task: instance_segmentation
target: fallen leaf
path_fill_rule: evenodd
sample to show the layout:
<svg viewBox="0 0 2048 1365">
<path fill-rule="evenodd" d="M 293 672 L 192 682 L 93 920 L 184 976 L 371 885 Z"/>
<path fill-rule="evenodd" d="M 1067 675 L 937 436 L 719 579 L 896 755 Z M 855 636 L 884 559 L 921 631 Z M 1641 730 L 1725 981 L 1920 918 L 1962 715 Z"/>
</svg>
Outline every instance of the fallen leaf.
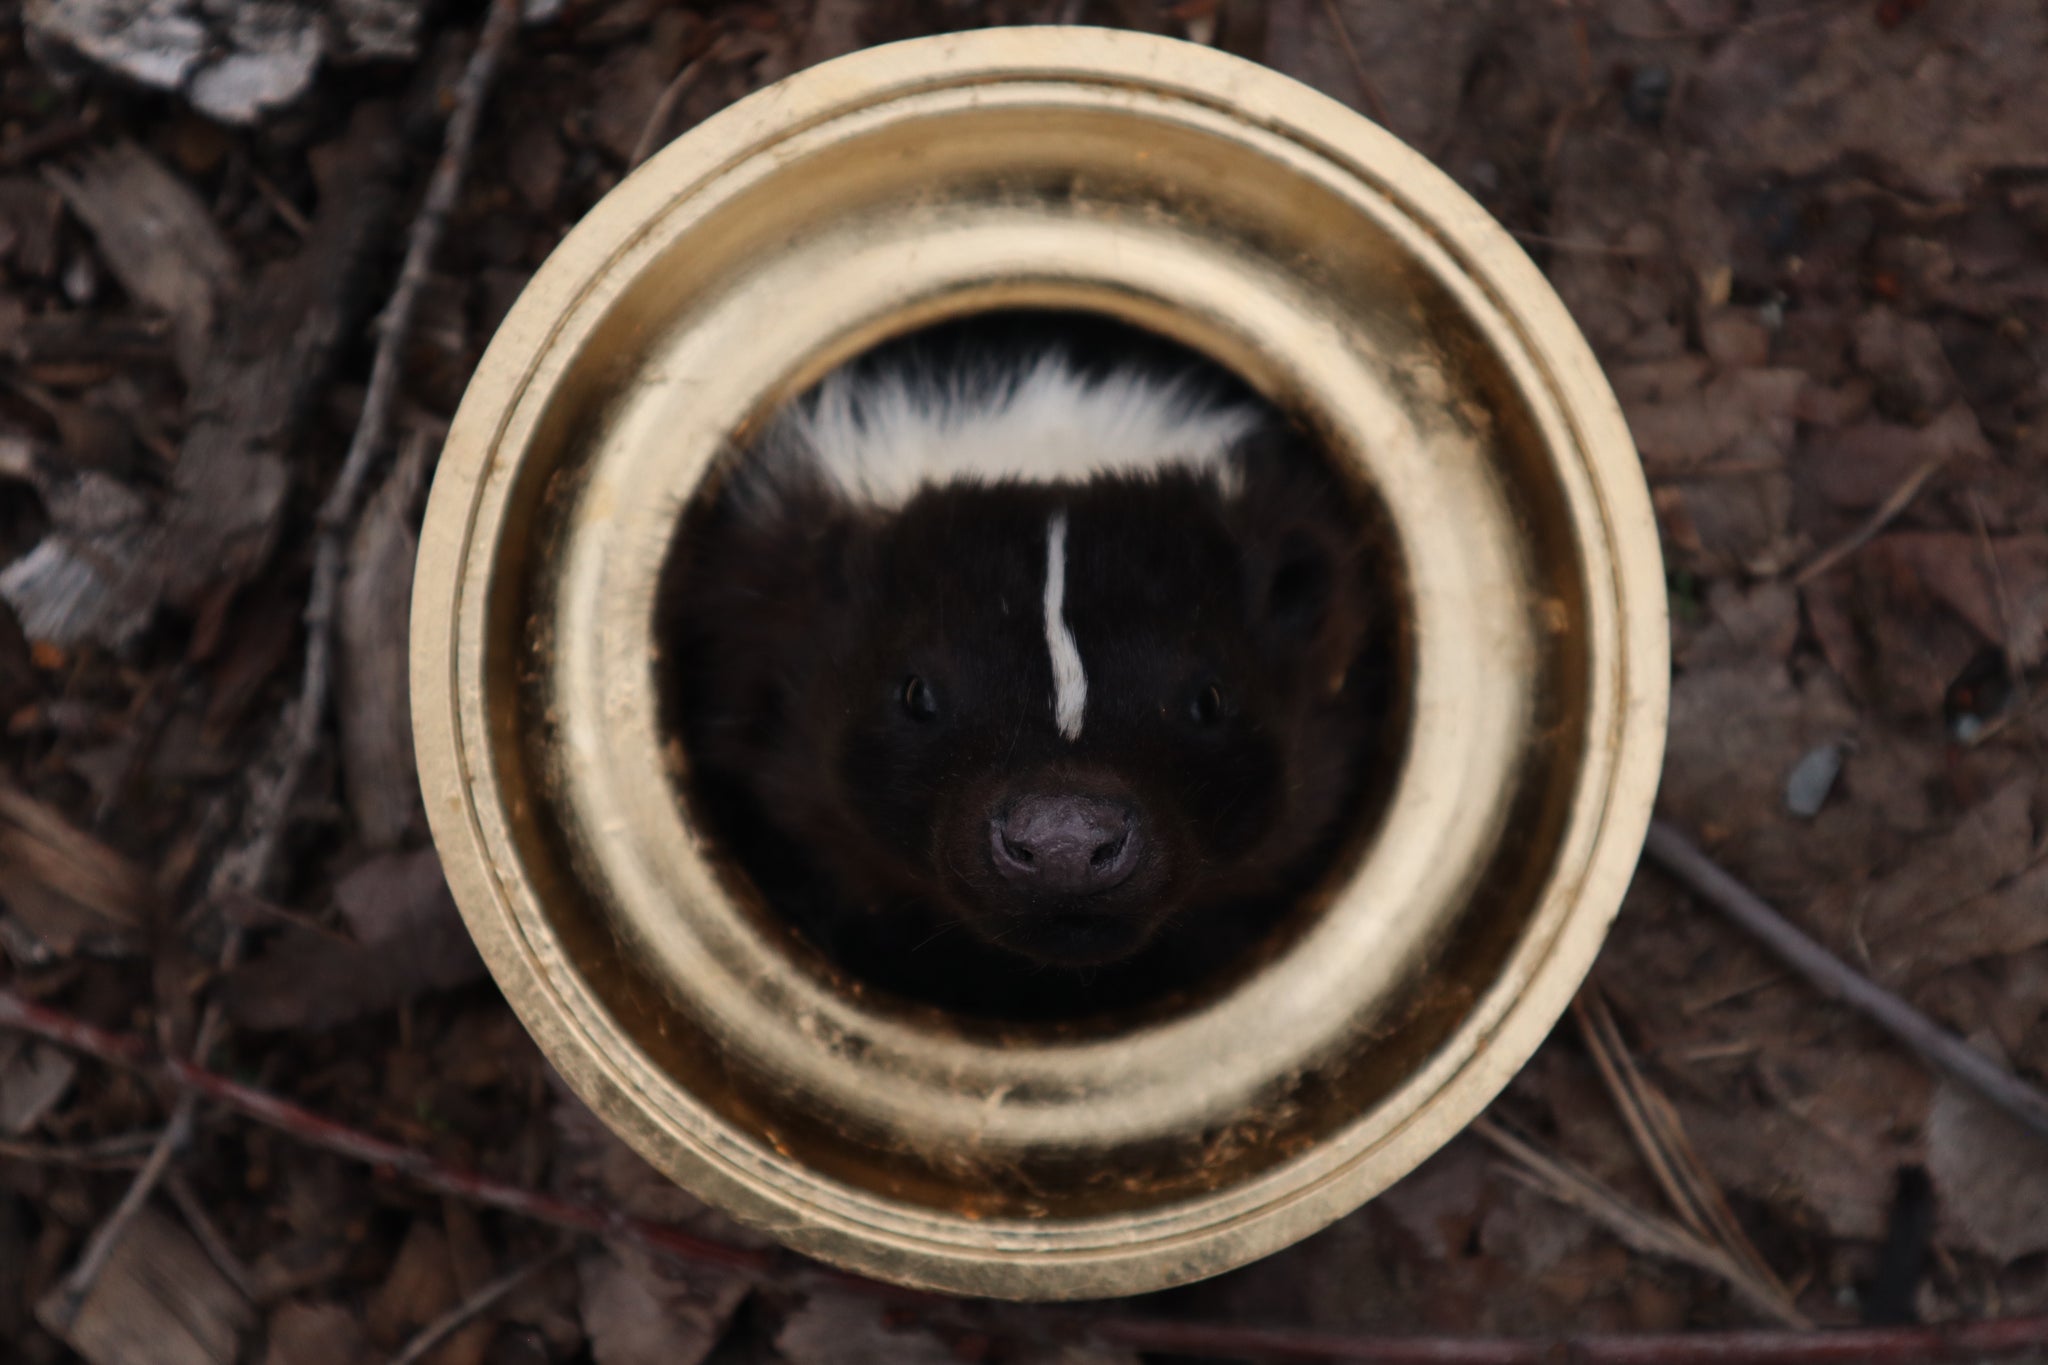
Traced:
<svg viewBox="0 0 2048 1365">
<path fill-rule="evenodd" d="M 1818 13 L 1803 22 L 1740 27 L 1706 57 L 1690 79 L 1683 130 L 1718 158 L 1727 176 L 1802 178 L 1845 163 L 1871 164 L 1888 183 L 1935 201 L 1962 197 L 1979 178 L 1992 172 L 2048 167 L 2048 147 L 2037 134 L 2048 121 L 2048 88 L 2038 77 L 2048 50 L 2048 12 L 1999 0 L 1961 0 L 1931 7 L 1893 30 L 1873 22 L 1864 6 Z"/>
<path fill-rule="evenodd" d="M 399 845 L 419 821 L 420 801 L 413 754 L 409 692 L 408 622 L 417 538 L 412 526 L 412 511 L 428 461 L 438 444 L 428 439 L 410 439 L 391 475 L 368 500 L 349 546 L 346 575 L 339 592 L 337 708 L 344 784 L 348 805 L 367 848 L 379 851 Z"/>
<path fill-rule="evenodd" d="M 934 1332 L 913 1324 L 896 1324 L 887 1306 L 854 1296 L 814 1295 L 788 1317 L 775 1337 L 775 1346 L 791 1365 L 961 1365 L 957 1356 Z"/>
<path fill-rule="evenodd" d="M 154 904 L 154 892 L 147 873 L 28 794 L 0 783 L 0 899 L 53 951 L 64 956 L 86 947 L 109 952 L 129 951 L 137 947 L 145 915 Z"/>
<path fill-rule="evenodd" d="M 146 1206 L 128 1227 L 70 1324 L 60 1320 L 61 1286 L 38 1303 L 38 1319 L 93 1365 L 236 1365 L 242 1334 L 254 1323 L 251 1309 L 187 1230 L 162 1213 Z"/>
<path fill-rule="evenodd" d="M 588 1254 L 578 1261 L 582 1315 L 595 1365 L 698 1365 L 716 1346 L 730 1318 L 750 1289 L 746 1276 L 659 1260 L 642 1249 L 621 1244 Z"/>
<path fill-rule="evenodd" d="M 1835 429 L 1814 432 L 1803 442 L 1795 463 L 1796 473 L 1830 503 L 1846 510 L 1863 511 L 1879 506 L 1923 466 L 1935 462 L 1963 463 L 1988 459 L 1992 450 L 1969 406 L 1958 403 L 1942 411 L 1926 425 L 1917 427 L 1881 419 L 1868 419 Z"/>
<path fill-rule="evenodd" d="M 1857 927 L 1875 975 L 1888 982 L 1916 979 L 1969 960 L 2024 951 L 2048 940 L 2048 861 L 2037 848 L 2031 815 L 2037 784 L 2031 775 L 2011 782 L 1939 837 L 1915 849 L 1895 872 L 1867 888 L 1835 895 L 1852 895 L 1854 903 L 1827 917 L 1850 919 Z"/>
<path fill-rule="evenodd" d="M 1939 1195 L 1941 1224 L 1948 1238 L 1966 1248 L 1991 1255 L 2004 1263 L 2048 1249 L 2048 1143 L 2004 1112 L 1953 1081 L 1944 1079 L 1937 1089 L 1927 1128 L 1928 1169 Z"/>
<path fill-rule="evenodd" d="M 391 1009 L 423 992 L 450 988 L 481 977 L 484 968 L 443 880 L 437 855 L 427 849 L 411 853 L 379 855 L 342 880 L 336 891 L 336 902 L 353 933 L 353 939 L 296 925 L 286 927 L 255 958 L 229 975 L 223 995 L 232 1016 L 249 1027 L 322 1029 L 367 1014 Z"/>
<path fill-rule="evenodd" d="M 356 1315 L 341 1304 L 293 1301 L 280 1305 L 270 1316 L 264 1365 L 370 1365 L 373 1350 Z"/>
<path fill-rule="evenodd" d="M 415 1218 L 386 1276 L 365 1303 L 364 1321 L 369 1338 L 385 1350 L 395 1349 L 458 1302 L 458 1292 L 446 1236 L 427 1218 Z"/>
<path fill-rule="evenodd" d="M 74 212 L 90 228 L 108 266 L 132 295 L 171 318 L 180 366 L 189 383 L 199 374 L 221 305 L 238 287 L 240 267 L 233 251 L 194 191 L 136 143 L 122 142 L 80 160 L 69 169 L 46 172 Z"/>
<path fill-rule="evenodd" d="M 0 1133 L 19 1135 L 34 1127 L 67 1092 L 76 1073 L 76 1064 L 64 1052 L 39 1042 L 11 1048 L 7 1045 L 14 1040 L 0 1039 Z"/>
</svg>

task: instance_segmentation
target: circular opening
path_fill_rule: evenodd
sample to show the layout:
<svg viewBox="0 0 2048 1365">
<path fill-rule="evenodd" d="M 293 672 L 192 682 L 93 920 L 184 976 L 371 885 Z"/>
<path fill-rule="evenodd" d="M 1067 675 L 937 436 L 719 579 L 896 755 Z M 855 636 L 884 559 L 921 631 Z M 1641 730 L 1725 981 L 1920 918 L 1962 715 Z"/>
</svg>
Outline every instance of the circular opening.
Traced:
<svg viewBox="0 0 2048 1365">
<path fill-rule="evenodd" d="M 793 399 L 748 420 L 686 508 L 662 575 L 657 669 L 680 799 L 712 844 L 724 887 L 817 978 L 878 1003 L 935 1007 L 964 1021 L 1110 1032 L 1171 1016 L 1224 993 L 1312 926 L 1378 822 L 1404 740 L 1408 714 L 1402 577 L 1383 509 L 1367 486 L 1324 451 L 1316 414 L 1285 412 L 1211 357 L 1136 324 L 1094 310 L 1000 308 L 899 329 Z"/>
</svg>

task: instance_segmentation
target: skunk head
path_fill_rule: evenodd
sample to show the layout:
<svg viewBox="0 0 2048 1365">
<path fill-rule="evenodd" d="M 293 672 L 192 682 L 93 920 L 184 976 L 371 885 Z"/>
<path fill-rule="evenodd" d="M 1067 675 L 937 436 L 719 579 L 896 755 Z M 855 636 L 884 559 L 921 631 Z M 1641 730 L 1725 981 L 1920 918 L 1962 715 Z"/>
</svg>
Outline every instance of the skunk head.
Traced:
<svg viewBox="0 0 2048 1365">
<path fill-rule="evenodd" d="M 1356 531 L 1288 433 L 1252 410 L 1222 405 L 1188 386 L 1123 373 L 1089 378 L 1050 356 L 1001 373 L 830 381 L 778 423 L 726 494 L 700 548 L 698 585 L 682 595 L 685 730 L 695 761 L 737 791 L 822 872 L 852 924 L 911 905 L 1019 958 L 1046 964 L 1103 964 L 1135 955 L 1191 906 L 1261 895 L 1330 829 L 1351 786 L 1354 740 L 1340 694 L 1367 631 Z"/>
</svg>

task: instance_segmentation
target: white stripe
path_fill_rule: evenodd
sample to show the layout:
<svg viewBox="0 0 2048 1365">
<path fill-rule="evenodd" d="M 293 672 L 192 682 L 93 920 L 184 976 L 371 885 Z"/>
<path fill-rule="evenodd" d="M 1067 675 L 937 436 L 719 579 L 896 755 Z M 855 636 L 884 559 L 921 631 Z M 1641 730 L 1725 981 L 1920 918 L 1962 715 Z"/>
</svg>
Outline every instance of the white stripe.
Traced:
<svg viewBox="0 0 2048 1365">
<path fill-rule="evenodd" d="M 1070 742 L 1081 735 L 1087 692 L 1087 682 L 1076 641 L 1064 618 L 1067 518 L 1064 511 L 1054 514 L 1048 524 L 1047 551 L 1047 574 L 1044 595 L 1045 630 L 1055 687 L 1052 704 L 1059 731 Z"/>
<path fill-rule="evenodd" d="M 1082 480 L 1102 472 L 1143 473 L 1178 465 L 1208 475 L 1233 492 L 1237 475 L 1232 452 L 1262 424 L 1258 410 L 1231 405 L 1190 377 L 1162 378 L 1124 369 L 1091 378 L 1055 351 L 1000 366 L 947 375 L 906 368 L 862 375 L 842 367 L 778 417 L 763 440 L 760 463 L 741 478 L 749 496 L 771 500 L 787 482 L 815 476 L 844 498 L 884 509 L 899 508 L 923 488 L 964 479 L 978 482 Z"/>
</svg>

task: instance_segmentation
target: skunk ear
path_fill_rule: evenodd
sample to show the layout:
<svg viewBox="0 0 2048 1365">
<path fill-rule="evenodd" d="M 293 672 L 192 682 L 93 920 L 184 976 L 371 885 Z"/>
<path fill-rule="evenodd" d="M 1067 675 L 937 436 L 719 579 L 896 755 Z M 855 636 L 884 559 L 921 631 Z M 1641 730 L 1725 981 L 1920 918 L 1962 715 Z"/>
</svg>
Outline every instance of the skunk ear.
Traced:
<svg viewBox="0 0 2048 1365">
<path fill-rule="evenodd" d="M 1264 545 L 1253 557 L 1257 578 L 1253 588 L 1259 599 L 1259 617 L 1267 627 L 1287 639 L 1303 643 L 1312 642 L 1321 633 L 1332 606 L 1337 576 L 1337 548 L 1313 526 L 1297 525 L 1280 532 L 1277 544 Z"/>
<path fill-rule="evenodd" d="M 1256 627 L 1282 652 L 1305 658 L 1310 667 L 1339 677 L 1364 640 L 1369 624 L 1366 514 L 1297 436 L 1290 436 L 1259 442 L 1240 452 L 1243 481 L 1233 502 L 1248 581 L 1249 609 Z"/>
</svg>

